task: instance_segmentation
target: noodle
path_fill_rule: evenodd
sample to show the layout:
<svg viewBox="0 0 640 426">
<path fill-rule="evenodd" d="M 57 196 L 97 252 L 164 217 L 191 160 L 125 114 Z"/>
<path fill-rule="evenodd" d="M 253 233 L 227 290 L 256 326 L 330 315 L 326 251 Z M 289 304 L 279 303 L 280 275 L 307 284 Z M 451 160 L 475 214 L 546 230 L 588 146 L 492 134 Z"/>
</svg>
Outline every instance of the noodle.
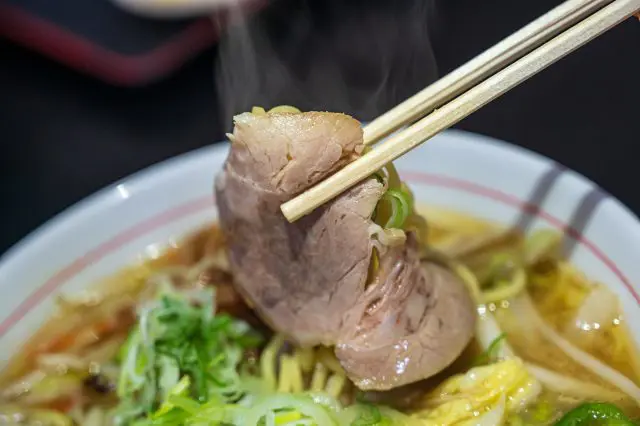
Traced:
<svg viewBox="0 0 640 426">
<path fill-rule="evenodd" d="M 537 312 L 530 299 L 527 295 L 522 295 L 519 306 L 521 313 L 529 318 L 546 338 L 555 344 L 574 360 L 630 396 L 640 405 L 640 389 L 629 379 L 610 367 L 602 363 L 590 355 L 582 351 L 560 336 L 557 332 L 547 325 Z"/>
<path fill-rule="evenodd" d="M 264 381 L 267 388 L 271 390 L 277 388 L 276 383 L 276 374 L 275 369 L 277 352 L 280 350 L 284 342 L 284 336 L 276 336 L 266 347 L 260 359 L 261 376 Z"/>
<path fill-rule="evenodd" d="M 317 363 L 315 366 L 312 377 L 311 382 L 310 390 L 317 392 L 324 390 L 327 380 L 328 375 L 328 371 L 325 365 L 321 363 Z"/>
<path fill-rule="evenodd" d="M 341 374 L 333 374 L 328 380 L 325 388 L 325 392 L 335 398 L 338 398 L 341 394 L 345 386 L 346 382 L 346 377 Z"/>
<path fill-rule="evenodd" d="M 476 277 L 467 267 L 460 263 L 454 261 L 453 268 L 456 273 L 463 281 L 466 285 L 469 291 L 476 303 L 480 304 L 482 297 L 479 284 Z"/>
<path fill-rule="evenodd" d="M 335 398 L 340 397 L 346 385 L 346 376 L 335 356 L 324 347 L 316 349 L 296 349 L 292 355 L 284 354 L 278 356 L 277 354 L 283 347 L 284 339 L 280 334 L 273 338 L 264 351 L 260 359 L 261 374 L 267 388 L 276 390 L 281 393 L 300 393 L 304 391 L 324 392 Z M 312 373 L 308 379 L 309 387 L 304 387 L 305 377 Z M 276 381 L 276 366 L 279 375 Z M 333 374 L 328 373 L 333 370 Z"/>
<path fill-rule="evenodd" d="M 615 392 L 597 385 L 572 378 L 531 363 L 526 363 L 527 369 L 542 383 L 549 389 L 561 394 L 584 400 L 601 400 L 614 403 L 618 403 L 625 399 L 625 395 L 621 393 Z"/>
<path fill-rule="evenodd" d="M 226 348 L 222 358 L 212 357 L 212 363 L 224 361 L 239 368 L 217 368 L 216 384 L 221 390 L 206 401 L 192 399 L 187 391 L 198 382 L 189 376 L 160 375 L 156 381 L 169 384 L 164 391 L 168 396 L 154 414 L 134 410 L 123 414 L 138 419 L 179 414 L 194 424 L 237 424 L 274 426 L 297 425 L 322 426 L 323 420 L 332 425 L 347 426 L 359 418 L 366 424 L 413 424 L 422 426 L 445 424 L 439 414 L 467 420 L 480 425 L 527 423 L 527 412 L 536 410 L 536 400 L 548 396 L 551 405 L 548 423 L 580 401 L 599 401 L 618 404 L 631 413 L 640 414 L 640 389 L 599 353 L 600 361 L 593 354 L 604 340 L 603 333 L 590 335 L 587 345 L 569 324 L 573 318 L 598 321 L 623 318 L 612 304 L 598 313 L 584 302 L 600 299 L 587 279 L 558 257 L 559 233 L 538 230 L 530 239 L 465 216 L 448 215 L 430 208 L 427 217 L 431 226 L 424 228 L 417 216 L 403 218 L 416 225 L 436 250 L 426 252 L 427 259 L 451 268 L 466 286 L 479 307 L 474 340 L 462 358 L 440 376 L 414 387 L 373 396 L 356 390 L 330 347 L 295 347 L 277 333 L 253 352 L 236 347 Z M 149 381 L 136 364 L 154 339 L 155 318 L 151 313 L 160 292 L 170 289 L 197 306 L 208 303 L 201 289 L 217 285 L 216 305 L 205 319 L 226 328 L 230 340 L 251 327 L 232 328 L 219 310 L 232 313 L 261 330 L 267 330 L 233 288 L 223 244 L 218 231 L 209 227 L 200 235 L 189 238 L 190 247 L 180 247 L 151 262 L 122 272 L 81 297 L 60 299 L 59 314 L 27 343 L 24 352 L 16 357 L 0 380 L 0 416 L 12 414 L 48 425 L 110 426 L 124 413 L 113 411 L 127 392 L 112 390 L 124 374 L 135 387 Z M 514 330 L 519 334 L 538 333 L 568 358 L 605 381 L 599 384 L 553 367 L 555 362 L 528 356 L 544 350 L 535 346 L 541 341 L 508 334 Z M 623 363 L 640 380 L 640 361 L 625 323 L 607 330 L 608 351 L 618 363 Z M 378 224 L 369 229 L 378 246 L 401 244 L 407 229 L 386 229 Z M 399 221 L 414 202 L 394 170 L 386 170 L 387 178 L 396 180 L 402 199 L 396 207 Z M 460 395 L 431 393 L 431 389 L 452 389 L 455 382 L 470 387 L 478 370 L 487 376 L 480 386 Z M 506 313 L 524 317 L 528 328 L 509 327 L 510 318 Z M 385 402 L 363 405 L 356 402 L 361 397 Z M 135 338 L 140 345 L 127 354 L 126 350 Z M 475 413 L 458 412 L 466 407 L 477 407 Z M 274 111 L 285 113 L 296 112 L 285 106 Z M 160 363 L 165 355 L 155 353 L 153 358 Z M 410 389 L 418 390 L 418 396 L 409 398 Z M 507 376 L 514 388 L 506 392 Z M 483 356 L 481 364 L 476 364 L 479 351 Z M 134 312 L 140 311 L 137 327 Z M 572 336 L 580 348 L 567 340 Z M 503 387 L 490 387 L 495 381 Z"/>
</svg>

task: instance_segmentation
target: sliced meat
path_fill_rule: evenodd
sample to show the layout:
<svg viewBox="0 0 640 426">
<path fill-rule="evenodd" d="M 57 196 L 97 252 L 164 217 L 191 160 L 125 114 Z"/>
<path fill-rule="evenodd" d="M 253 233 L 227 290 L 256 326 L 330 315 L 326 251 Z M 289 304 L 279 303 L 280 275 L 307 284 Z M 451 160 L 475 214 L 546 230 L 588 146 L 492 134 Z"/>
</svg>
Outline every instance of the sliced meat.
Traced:
<svg viewBox="0 0 640 426">
<path fill-rule="evenodd" d="M 234 118 L 235 125 L 233 135 L 229 135 L 232 142 L 232 148 L 226 166 L 256 186 L 268 191 L 287 196 L 296 195 L 352 161 L 359 156 L 364 148 L 362 130 L 358 121 L 344 114 L 320 112 L 309 112 L 304 114 L 282 113 L 256 115 L 249 113 L 240 114 Z"/>
<path fill-rule="evenodd" d="M 352 381 L 362 390 L 387 390 L 423 379 L 436 374 L 451 364 L 462 352 L 472 337 L 476 317 L 474 305 L 463 283 L 451 272 L 439 265 L 421 261 L 419 247 L 414 236 L 409 234 L 406 245 L 390 251 L 382 258 L 377 278 L 349 313 L 358 317 L 356 328 L 345 330 L 336 346 L 336 355 Z"/>
<path fill-rule="evenodd" d="M 237 117 L 229 156 L 222 172 L 216 179 L 215 187 L 221 227 L 228 245 L 230 266 L 236 287 L 246 300 L 271 327 L 298 344 L 336 346 L 336 353 L 351 379 L 362 389 L 384 390 L 429 377 L 449 365 L 461 352 L 471 337 L 475 315 L 474 306 L 462 283 L 452 274 L 439 266 L 421 263 L 417 240 L 410 234 L 405 245 L 393 248 L 383 247 L 372 239 L 370 232 L 372 214 L 385 189 L 375 178 L 365 181 L 293 224 L 288 223 L 280 211 L 280 205 L 359 156 L 363 148 L 361 127 L 357 121 L 343 114 L 313 112 L 297 114 L 243 114 Z M 372 283 L 367 286 L 373 246 L 380 248 L 381 263 Z"/>
<path fill-rule="evenodd" d="M 228 241 L 230 265 L 239 290 L 267 323 L 300 345 L 333 345 L 342 326 L 342 317 L 362 293 L 367 274 L 372 247 L 368 234 L 369 219 L 384 190 L 383 186 L 374 179 L 363 182 L 312 214 L 293 224 L 288 223 L 281 213 L 280 204 L 349 161 L 362 147 L 362 129 L 357 121 L 342 114 L 324 113 L 276 114 L 270 116 L 241 115 L 237 120 L 231 150 L 223 172 L 216 180 L 216 194 L 221 226 Z"/>
</svg>

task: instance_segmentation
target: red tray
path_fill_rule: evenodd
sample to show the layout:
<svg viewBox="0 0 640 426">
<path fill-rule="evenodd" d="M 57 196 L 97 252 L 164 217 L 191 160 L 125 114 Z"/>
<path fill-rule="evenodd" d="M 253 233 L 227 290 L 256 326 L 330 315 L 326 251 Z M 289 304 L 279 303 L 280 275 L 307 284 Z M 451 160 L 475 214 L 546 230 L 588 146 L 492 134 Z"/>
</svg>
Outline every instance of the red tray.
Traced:
<svg viewBox="0 0 640 426">
<path fill-rule="evenodd" d="M 62 23 L 53 19 L 43 18 L 44 14 L 40 14 L 16 4 L 4 3 L 0 4 L 0 35 L 77 70 L 115 85 L 128 86 L 143 85 L 162 78 L 178 68 L 188 60 L 212 45 L 217 41 L 226 21 L 224 12 L 219 12 L 215 19 L 205 18 L 181 22 L 176 30 L 170 30 L 163 40 L 154 42 L 135 52 L 125 52 L 101 42 L 94 37 L 70 30 Z M 259 0 L 246 4 L 247 12 L 254 12 L 262 8 L 267 4 L 267 0 Z M 127 16 L 113 6 L 113 13 L 128 19 L 138 19 Z M 148 26 L 155 24 L 147 20 L 138 20 Z M 159 21 L 156 25 L 168 25 Z M 112 7 L 101 4 L 108 9 Z"/>
</svg>

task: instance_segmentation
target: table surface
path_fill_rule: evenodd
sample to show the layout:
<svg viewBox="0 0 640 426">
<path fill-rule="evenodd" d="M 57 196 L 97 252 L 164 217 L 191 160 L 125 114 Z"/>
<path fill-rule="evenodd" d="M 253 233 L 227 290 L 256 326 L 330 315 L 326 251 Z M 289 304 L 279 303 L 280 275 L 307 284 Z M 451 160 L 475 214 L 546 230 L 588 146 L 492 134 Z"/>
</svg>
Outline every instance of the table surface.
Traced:
<svg viewBox="0 0 640 426">
<path fill-rule="evenodd" d="M 241 107 L 243 102 L 270 102 L 294 100 L 304 107 L 343 109 L 366 120 L 432 81 L 467 60 L 558 3 L 547 0 L 527 3 L 502 0 L 481 4 L 472 0 L 450 0 L 436 4 L 433 10 L 414 9 L 417 3 L 397 0 L 392 11 L 380 2 L 353 2 L 351 9 L 332 13 L 309 6 L 267 17 L 276 23 L 268 29 L 276 62 L 262 58 L 258 69 L 272 69 L 251 84 L 241 64 L 227 61 L 224 55 L 237 46 L 228 41 L 221 48 L 213 48 L 170 77 L 151 86 L 132 89 L 113 87 L 87 77 L 3 41 L 0 74 L 0 135 L 2 139 L 0 192 L 3 221 L 0 234 L 0 253 L 55 214 L 98 189 L 158 161 L 221 140 L 230 126 L 228 112 Z M 548 156 L 594 180 L 636 212 L 640 212 L 640 195 L 634 174 L 638 161 L 632 147 L 637 138 L 638 101 L 640 97 L 640 23 L 629 20 L 460 123 L 457 127 L 503 139 Z M 268 76 L 283 76 L 282 65 L 290 68 L 300 84 L 294 85 Z M 328 87 L 327 72 L 339 73 L 343 85 Z M 249 87 L 240 98 L 231 96 L 225 84 L 231 81 L 233 89 Z M 370 89 L 382 81 L 386 86 L 373 103 Z M 310 10 L 315 12 L 311 27 L 299 17 Z M 416 11 L 438 19 L 416 23 Z M 284 18 L 290 33 L 278 34 Z M 348 63 L 345 74 L 335 64 Z M 300 33 L 304 43 L 291 42 Z"/>
</svg>

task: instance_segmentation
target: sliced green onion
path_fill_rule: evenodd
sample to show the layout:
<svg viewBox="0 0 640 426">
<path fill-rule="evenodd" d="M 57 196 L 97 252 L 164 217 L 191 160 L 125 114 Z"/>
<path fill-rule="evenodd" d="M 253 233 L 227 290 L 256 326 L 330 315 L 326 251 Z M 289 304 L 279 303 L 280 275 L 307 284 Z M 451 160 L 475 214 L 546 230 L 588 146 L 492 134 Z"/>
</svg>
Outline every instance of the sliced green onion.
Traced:
<svg viewBox="0 0 640 426">
<path fill-rule="evenodd" d="M 489 364 L 496 361 L 499 351 L 500 345 L 506 337 L 506 333 L 502 333 L 492 341 L 487 349 L 475 360 L 474 365 L 477 366 Z"/>
<path fill-rule="evenodd" d="M 176 401 L 174 397 L 183 397 L 188 394 L 191 383 L 189 376 L 184 376 L 167 394 L 164 399 L 164 401 L 160 407 L 152 416 L 152 418 L 156 418 L 165 414 L 177 405 L 172 401 Z"/>
<path fill-rule="evenodd" d="M 301 113 L 301 111 L 297 108 L 292 106 L 286 105 L 281 105 L 273 108 L 268 111 L 270 113 Z"/>
<path fill-rule="evenodd" d="M 401 425 L 405 426 L 416 425 L 420 425 L 422 421 L 418 420 L 413 421 L 410 417 L 386 406 L 380 406 L 364 402 L 362 402 L 348 407 L 341 411 L 338 415 L 340 425 L 351 426 L 384 426 Z"/>
<path fill-rule="evenodd" d="M 410 213 L 409 201 L 406 194 L 399 190 L 390 189 L 386 191 L 381 200 L 390 203 L 391 207 L 391 215 L 385 224 L 383 228 L 391 228 L 402 229 L 403 225 Z"/>
<path fill-rule="evenodd" d="M 393 163 L 389 163 L 381 170 L 373 174 L 373 177 L 383 184 L 386 182 L 387 190 L 382 196 L 374 213 L 372 219 L 377 223 L 387 229 L 393 228 L 402 229 L 408 217 L 412 215 L 414 210 L 414 200 L 413 195 L 409 188 L 401 179 Z"/>
<path fill-rule="evenodd" d="M 200 407 L 201 407 L 199 403 L 192 399 L 187 397 L 175 395 L 170 395 L 167 402 L 175 407 L 177 407 L 186 412 L 190 414 L 195 414 L 199 411 Z"/>
<path fill-rule="evenodd" d="M 380 424 L 382 420 L 382 416 L 379 409 L 375 406 L 370 404 L 363 404 L 358 417 L 351 422 L 350 426 L 376 426 Z"/>
<path fill-rule="evenodd" d="M 238 368 L 242 358 L 244 349 L 255 347 L 259 342 L 248 324 L 225 315 L 215 315 L 214 293 L 213 289 L 182 292 L 167 287 L 155 301 L 140 310 L 138 327 L 129 337 L 124 351 L 118 390 L 120 401 L 115 414 L 119 424 L 130 424 L 145 414 L 154 425 L 157 418 L 172 417 L 180 404 L 182 411 L 194 411 L 203 403 L 214 400 L 221 404 L 237 401 L 243 394 Z"/>
<path fill-rule="evenodd" d="M 317 404 L 311 399 L 305 396 L 296 396 L 288 394 L 276 394 L 267 397 L 256 403 L 248 412 L 244 420 L 243 425 L 250 426 L 258 426 L 261 419 L 265 418 L 268 413 L 280 411 L 286 409 L 296 411 L 306 417 L 311 419 L 316 426 L 336 426 L 337 422 L 332 417 L 330 413 L 323 407 Z"/>
<path fill-rule="evenodd" d="M 162 355 L 158 358 L 159 369 L 161 373 L 158 382 L 159 389 L 163 398 L 167 397 L 179 386 L 180 374 L 179 367 L 177 361 L 173 358 Z M 189 378 L 186 375 L 185 378 Z"/>
</svg>

